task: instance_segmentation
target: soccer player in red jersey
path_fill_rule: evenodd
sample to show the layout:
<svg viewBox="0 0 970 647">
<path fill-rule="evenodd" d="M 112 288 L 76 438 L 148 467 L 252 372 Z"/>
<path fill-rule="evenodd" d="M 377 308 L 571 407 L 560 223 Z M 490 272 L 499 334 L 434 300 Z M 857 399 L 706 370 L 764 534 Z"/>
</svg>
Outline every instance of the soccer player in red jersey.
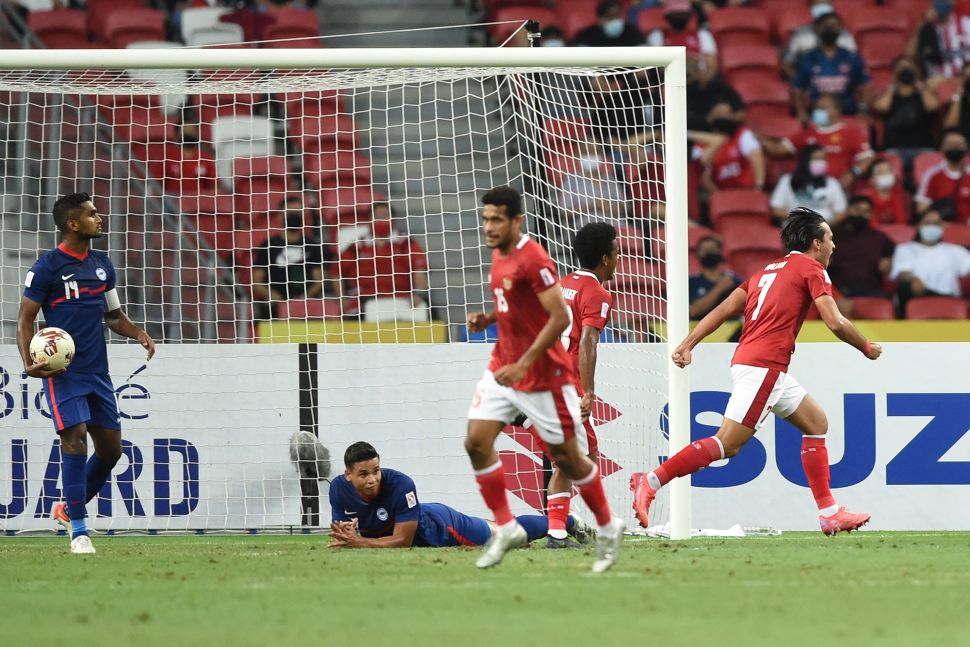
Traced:
<svg viewBox="0 0 970 647">
<path fill-rule="evenodd" d="M 581 451 L 575 432 L 582 424 L 574 367 L 559 339 L 569 323 L 568 310 L 561 291 L 554 264 L 541 246 L 522 232 L 521 194 L 506 186 L 494 188 L 483 196 L 482 227 L 487 246 L 493 249 L 490 282 L 496 308 L 491 313 L 479 312 L 467 314 L 468 330 L 478 333 L 497 321 L 499 335 L 488 367 L 478 384 L 469 410 L 466 446 L 483 499 L 493 514 L 498 527 L 487 543 L 476 565 L 483 569 L 499 564 L 508 550 L 526 543 L 527 533 L 516 521 L 508 504 L 504 467 L 493 445 L 505 426 L 521 413 L 532 419 L 536 432 L 547 445 L 550 458 L 573 483 L 596 518 L 598 532 L 593 573 L 606 571 L 616 561 L 625 527 L 621 518 L 613 518 L 596 465 Z"/>
<path fill-rule="evenodd" d="M 673 352 L 672 359 L 681 369 L 690 363 L 693 348 L 726 320 L 744 311 L 743 333 L 732 361 L 731 372 L 734 385 L 718 434 L 692 443 L 651 472 L 634 474 L 631 479 L 636 514 L 641 525 L 647 528 L 649 507 L 659 488 L 674 478 L 689 475 L 720 459 L 732 457 L 753 436 L 770 411 L 787 420 L 804 434 L 801 454 L 803 467 L 819 510 L 819 524 L 826 536 L 857 529 L 869 521 L 870 514 L 849 512 L 837 505 L 829 487 L 829 464 L 825 440 L 828 424 L 825 413 L 787 371 L 797 334 L 813 302 L 828 328 L 839 338 L 875 361 L 882 353 L 880 345 L 869 341 L 841 314 L 832 295 L 832 286 L 826 270 L 835 247 L 830 227 L 819 213 L 803 207 L 793 208 L 780 234 L 788 255 L 773 262 L 750 278 L 721 304 L 706 316 Z"/>
<path fill-rule="evenodd" d="M 597 459 L 598 443 L 590 417 L 595 395 L 595 372 L 599 337 L 609 320 L 612 304 L 612 295 L 602 286 L 615 275 L 619 251 L 617 232 L 613 226 L 605 222 L 596 222 L 583 225 L 574 238 L 573 249 L 582 269 L 565 276 L 561 283 L 561 289 L 568 308 L 569 322 L 561 340 L 579 377 L 580 410 L 584 424 L 577 430 L 577 439 L 581 451 L 595 463 Z M 553 471 L 547 490 L 547 506 L 549 522 L 547 548 L 579 547 L 577 543 L 568 540 L 567 531 L 572 485 L 557 466 Z"/>
</svg>

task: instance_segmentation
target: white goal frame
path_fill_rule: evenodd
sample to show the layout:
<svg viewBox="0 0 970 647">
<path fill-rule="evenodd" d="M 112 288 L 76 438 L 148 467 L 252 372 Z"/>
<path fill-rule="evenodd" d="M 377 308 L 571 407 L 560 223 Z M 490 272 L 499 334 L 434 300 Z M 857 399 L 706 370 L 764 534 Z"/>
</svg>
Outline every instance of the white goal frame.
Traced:
<svg viewBox="0 0 970 647">
<path fill-rule="evenodd" d="M 670 352 L 688 333 L 688 298 L 686 76 L 686 53 L 683 47 L 606 48 L 384 48 L 350 49 L 164 49 L 6 50 L 0 60 L 0 70 L 141 69 L 287 69 L 353 68 L 514 67 L 634 66 L 663 68 L 666 223 L 667 344 Z M 670 456 L 690 443 L 689 372 L 671 367 L 668 371 L 668 422 Z M 678 479 L 670 484 L 670 523 L 672 540 L 690 538 L 691 514 L 690 479 Z"/>
</svg>

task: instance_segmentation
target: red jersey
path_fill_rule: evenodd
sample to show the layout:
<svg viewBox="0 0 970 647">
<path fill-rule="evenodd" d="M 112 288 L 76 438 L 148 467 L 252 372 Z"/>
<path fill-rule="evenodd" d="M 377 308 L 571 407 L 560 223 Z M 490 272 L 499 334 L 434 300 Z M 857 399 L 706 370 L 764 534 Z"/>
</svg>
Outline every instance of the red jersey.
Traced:
<svg viewBox="0 0 970 647">
<path fill-rule="evenodd" d="M 179 157 L 167 159 L 165 163 L 165 187 L 167 191 L 180 195 L 187 196 L 211 193 L 215 191 L 217 171 L 216 163 L 211 157 L 201 152 L 196 156 L 183 156 L 179 153 Z"/>
<path fill-rule="evenodd" d="M 563 295 L 569 309 L 570 323 L 562 335 L 561 342 L 569 355 L 578 377 L 579 373 L 579 344 L 584 326 L 591 326 L 601 333 L 610 319 L 612 296 L 601 284 L 595 274 L 588 271 L 577 271 L 565 277 L 561 283 Z"/>
<path fill-rule="evenodd" d="M 797 151 L 809 144 L 818 145 L 826 151 L 828 164 L 828 175 L 837 179 L 848 173 L 857 162 L 871 154 L 871 149 L 868 139 L 859 130 L 844 123 L 839 123 L 828 127 L 820 128 L 813 125 L 794 136 L 790 142 Z"/>
<path fill-rule="evenodd" d="M 524 234 L 517 245 L 508 255 L 504 256 L 497 250 L 493 250 L 490 285 L 494 298 L 498 329 L 498 340 L 494 347 L 488 370 L 495 371 L 503 366 L 515 363 L 529 348 L 549 318 L 537 295 L 558 284 L 555 266 L 542 246 Z M 576 384 L 575 374 L 569 355 L 557 340 L 530 368 L 523 379 L 514 385 L 515 390 L 527 392 L 546 391 L 560 388 L 566 384 Z"/>
<path fill-rule="evenodd" d="M 907 206 L 908 200 L 905 199 L 903 189 L 896 184 L 887 195 L 883 195 L 871 188 L 867 188 L 857 193 L 869 197 L 873 204 L 872 213 L 872 226 L 877 229 L 880 224 L 908 224 L 910 220 L 909 213 Z"/>
<path fill-rule="evenodd" d="M 720 147 L 711 162 L 711 176 L 718 189 L 749 189 L 754 188 L 754 171 L 749 158 L 753 152 L 760 149 L 760 145 L 751 130 L 745 127 L 740 127 L 733 136 Z"/>
<path fill-rule="evenodd" d="M 359 297 L 390 296 L 409 298 L 413 289 L 412 276 L 414 271 L 423 271 L 428 268 L 427 257 L 422 247 L 408 237 L 394 234 L 390 239 L 383 239 L 376 241 L 369 239 L 362 240 L 344 250 L 340 258 L 340 268 L 341 276 L 356 285 Z"/>
<path fill-rule="evenodd" d="M 823 295 L 832 295 L 832 285 L 828 275 L 821 263 L 798 252 L 791 252 L 788 256 L 778 259 L 750 277 L 741 287 L 747 294 L 744 316 L 743 332 L 731 363 L 767 368 L 787 372 L 797 335 L 815 299 Z"/>
<path fill-rule="evenodd" d="M 915 200 L 920 203 L 927 204 L 944 199 L 951 199 L 955 201 L 957 220 L 961 222 L 967 222 L 970 217 L 970 175 L 967 167 L 958 173 L 951 171 L 944 161 L 929 168 L 922 176 Z"/>
</svg>

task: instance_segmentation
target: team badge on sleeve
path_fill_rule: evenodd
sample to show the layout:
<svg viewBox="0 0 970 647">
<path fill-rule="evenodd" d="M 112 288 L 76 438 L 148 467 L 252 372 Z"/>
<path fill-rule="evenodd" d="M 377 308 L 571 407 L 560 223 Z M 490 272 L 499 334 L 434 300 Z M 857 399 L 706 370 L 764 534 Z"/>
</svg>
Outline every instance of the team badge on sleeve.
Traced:
<svg viewBox="0 0 970 647">
<path fill-rule="evenodd" d="M 551 286 L 555 284 L 556 280 L 554 276 L 551 271 L 547 268 L 540 268 L 539 273 L 542 281 L 545 286 Z"/>
<path fill-rule="evenodd" d="M 416 494 L 412 491 L 406 493 L 405 498 L 409 509 L 410 508 L 414 508 L 417 504 Z"/>
<path fill-rule="evenodd" d="M 96 271 L 96 273 L 97 277 L 101 280 L 106 280 L 107 275 L 104 269 L 99 267 Z"/>
</svg>

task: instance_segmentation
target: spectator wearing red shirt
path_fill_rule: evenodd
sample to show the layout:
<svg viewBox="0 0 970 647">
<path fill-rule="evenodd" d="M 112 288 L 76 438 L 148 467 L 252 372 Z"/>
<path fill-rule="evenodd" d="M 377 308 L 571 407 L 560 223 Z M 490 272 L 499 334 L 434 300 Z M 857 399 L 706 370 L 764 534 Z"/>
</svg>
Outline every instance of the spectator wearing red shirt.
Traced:
<svg viewBox="0 0 970 647">
<path fill-rule="evenodd" d="M 428 302 L 427 257 L 423 248 L 409 237 L 394 231 L 390 208 L 379 210 L 375 204 L 371 235 L 347 247 L 340 256 L 340 274 L 360 300 L 361 305 L 369 299 L 381 297 L 410 299 L 415 308 L 426 306 Z"/>
<path fill-rule="evenodd" d="M 711 32 L 698 26 L 692 3 L 688 0 L 667 0 L 664 6 L 664 17 L 668 26 L 662 29 L 656 29 L 650 32 L 647 38 L 647 46 L 684 46 L 689 60 L 696 65 L 697 71 L 695 77 L 704 84 L 718 73 L 718 51 L 716 42 Z"/>
<path fill-rule="evenodd" d="M 970 179 L 967 175 L 966 155 L 967 151 L 967 141 L 963 134 L 955 130 L 950 130 L 943 137 L 941 148 L 945 160 L 929 168 L 919 180 L 919 187 L 914 199 L 917 213 L 921 215 L 927 212 L 934 202 L 944 220 L 966 222 L 970 219 Z"/>
<path fill-rule="evenodd" d="M 202 148 L 197 135 L 186 129 L 181 132 L 181 142 L 178 150 L 167 155 L 164 167 L 164 186 L 167 193 L 182 196 L 210 195 L 215 192 L 217 177 L 216 163 L 212 156 Z"/>
<path fill-rule="evenodd" d="M 910 201 L 908 195 L 901 186 L 901 178 L 897 177 L 892 166 L 887 160 L 877 159 L 870 166 L 867 175 L 867 186 L 858 193 L 869 199 L 872 207 L 872 228 L 878 228 L 880 224 L 908 224 L 910 220 Z"/>
<path fill-rule="evenodd" d="M 762 189 L 765 181 L 765 163 L 762 148 L 756 136 L 737 117 L 730 104 L 723 102 L 715 105 L 708 116 L 713 133 L 693 132 L 689 134 L 697 144 L 693 154 L 694 158 L 700 160 L 704 167 L 701 183 L 703 188 L 709 193 L 725 189 Z"/>
</svg>

